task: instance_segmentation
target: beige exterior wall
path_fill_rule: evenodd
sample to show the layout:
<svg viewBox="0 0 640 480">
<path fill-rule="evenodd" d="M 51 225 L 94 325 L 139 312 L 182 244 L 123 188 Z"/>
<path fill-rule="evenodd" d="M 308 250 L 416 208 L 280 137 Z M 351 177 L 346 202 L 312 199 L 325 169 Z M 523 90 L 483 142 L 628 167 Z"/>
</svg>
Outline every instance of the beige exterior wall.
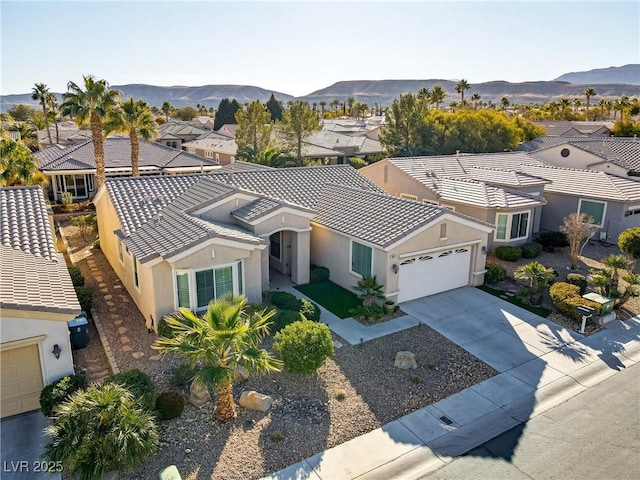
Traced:
<svg viewBox="0 0 640 480">
<path fill-rule="evenodd" d="M 538 151 L 532 154 L 537 158 L 551 165 L 568 168 L 587 169 L 600 171 L 621 176 L 627 176 L 627 170 L 607 161 L 601 157 L 585 151 L 568 144 L 562 144 Z M 563 157 L 560 153 L 565 149 L 569 150 L 569 156 Z"/>
<path fill-rule="evenodd" d="M 428 188 L 422 183 L 406 174 L 394 166 L 394 165 L 386 159 L 359 169 L 358 172 L 371 180 L 388 193 L 395 196 L 399 196 L 403 194 L 413 195 L 417 197 L 418 201 L 427 200 L 435 202 L 439 201 L 435 192 Z"/>
</svg>

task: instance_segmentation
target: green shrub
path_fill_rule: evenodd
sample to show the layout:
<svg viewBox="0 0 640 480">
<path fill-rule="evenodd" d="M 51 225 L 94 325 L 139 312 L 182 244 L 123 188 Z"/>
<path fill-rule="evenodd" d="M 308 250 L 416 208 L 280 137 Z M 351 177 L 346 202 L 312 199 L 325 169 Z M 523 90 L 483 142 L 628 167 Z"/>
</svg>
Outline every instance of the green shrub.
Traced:
<svg viewBox="0 0 640 480">
<path fill-rule="evenodd" d="M 101 249 L 100 242 L 99 238 L 98 240 L 97 238 L 93 243 L 93 249 Z"/>
<path fill-rule="evenodd" d="M 261 304 L 249 304 L 245 306 L 243 311 L 250 317 L 257 313 L 263 314 L 262 312 L 268 313 L 272 311 L 276 312 L 278 310 L 272 305 L 259 303 Z"/>
<path fill-rule="evenodd" d="M 75 287 L 75 291 L 82 310 L 89 313 L 92 307 L 93 292 L 91 288 L 82 286 L 77 286 L 79 287 Z"/>
<path fill-rule="evenodd" d="M 276 334 L 273 345 L 274 350 L 283 361 L 285 369 L 289 372 L 311 374 L 324 364 L 327 358 L 333 356 L 334 349 L 332 336 L 329 327 L 320 323 L 305 320 L 292 323 Z"/>
<path fill-rule="evenodd" d="M 270 330 L 274 333 L 278 332 L 285 327 L 293 323 L 298 321 L 307 320 L 299 311 L 287 310 L 279 310 L 274 319 L 274 324 Z"/>
<path fill-rule="evenodd" d="M 40 404 L 43 414 L 48 417 L 51 416 L 55 407 L 68 399 L 70 395 L 79 390 L 84 390 L 87 385 L 85 375 L 74 375 L 66 376 L 44 387 L 40 394 Z"/>
<path fill-rule="evenodd" d="M 67 205 L 71 205 L 73 202 L 73 194 L 70 192 L 63 192 L 61 195 L 61 203 L 66 206 Z"/>
<path fill-rule="evenodd" d="M 578 286 L 580 295 L 584 295 L 588 284 L 586 277 L 584 275 L 576 273 L 568 273 L 566 276 L 567 283 Z"/>
<path fill-rule="evenodd" d="M 569 246 L 568 238 L 564 233 L 557 231 L 543 231 L 536 234 L 534 238 L 535 242 L 540 243 L 545 251 L 553 252 L 557 248 L 563 248 Z"/>
<path fill-rule="evenodd" d="M 582 306 L 588 306 L 595 309 L 595 316 L 600 315 L 601 307 L 599 303 L 582 298 L 579 294 L 580 290 L 580 286 L 562 282 L 558 282 L 550 287 L 550 296 L 555 307 L 562 313 L 576 320 L 581 320 L 581 315 L 577 312 L 577 307 Z"/>
<path fill-rule="evenodd" d="M 181 387 L 189 385 L 192 380 L 198 371 L 197 367 L 193 366 L 189 363 L 181 363 L 171 369 L 171 382 L 174 386 Z"/>
<path fill-rule="evenodd" d="M 570 297 L 579 295 L 580 290 L 579 286 L 564 282 L 555 282 L 550 288 L 549 293 L 553 301 L 557 300 L 561 300 Z"/>
<path fill-rule="evenodd" d="M 309 283 L 318 283 L 329 279 L 330 273 L 329 269 L 325 267 L 319 266 L 315 266 L 311 268 L 310 274 L 310 278 Z"/>
<path fill-rule="evenodd" d="M 382 318 L 383 312 L 383 308 L 376 304 L 372 304 L 370 305 L 359 305 L 354 308 L 350 309 L 350 314 L 355 318 L 360 321 L 367 323 L 374 323 Z"/>
<path fill-rule="evenodd" d="M 150 412 L 154 411 L 156 403 L 156 387 L 152 379 L 145 373 L 137 369 L 133 369 L 127 371 L 112 375 L 103 381 L 103 383 L 117 384 L 121 385 L 131 392 L 136 399 L 136 401 L 141 407 Z"/>
<path fill-rule="evenodd" d="M 85 283 L 85 279 L 81 272 L 80 268 L 76 265 L 71 265 L 67 267 L 74 287 L 82 287 Z"/>
<path fill-rule="evenodd" d="M 87 235 L 96 233 L 98 227 L 96 214 L 88 214 L 76 216 L 71 219 L 71 224 L 76 227 L 77 227 L 83 239 L 86 239 Z"/>
<path fill-rule="evenodd" d="M 348 164 L 352 166 L 353 168 L 358 169 L 363 167 L 367 165 L 367 162 L 363 159 L 359 157 L 348 157 L 347 160 Z"/>
<path fill-rule="evenodd" d="M 304 299 L 300 299 L 301 307 L 298 311 L 308 320 L 315 321 L 319 321 L 321 316 L 321 311 L 318 305 L 311 301 Z"/>
<path fill-rule="evenodd" d="M 174 338 L 174 331 L 169 325 L 166 320 L 167 316 L 162 316 L 158 322 L 157 331 L 158 337 L 170 338 Z M 174 312 L 177 313 L 179 312 Z"/>
<path fill-rule="evenodd" d="M 172 391 L 167 392 L 163 392 L 159 394 L 156 400 L 156 406 L 157 416 L 159 420 L 167 420 L 179 417 L 183 413 L 185 405 L 184 397 L 178 392 Z"/>
<path fill-rule="evenodd" d="M 290 293 L 277 291 L 271 294 L 271 303 L 277 307 L 283 309 L 286 304 L 292 301 L 298 300 L 296 296 Z"/>
<path fill-rule="evenodd" d="M 516 261 L 520 259 L 522 255 L 522 249 L 518 247 L 508 246 L 500 246 L 495 249 L 495 254 L 499 259 L 507 261 Z"/>
<path fill-rule="evenodd" d="M 543 247 L 540 243 L 530 242 L 522 245 L 522 258 L 530 259 L 538 257 L 542 251 Z"/>
<path fill-rule="evenodd" d="M 571 297 L 565 298 L 561 306 L 561 308 L 557 307 L 560 311 L 568 316 L 573 319 L 581 321 L 583 316 L 578 312 L 577 307 L 582 306 L 586 306 L 595 309 L 594 316 L 599 316 L 601 312 L 601 304 L 578 296 Z"/>
<path fill-rule="evenodd" d="M 486 262 L 485 268 L 486 270 L 484 282 L 487 283 L 496 283 L 505 280 L 507 274 L 506 270 L 502 265 L 492 262 Z"/>
</svg>

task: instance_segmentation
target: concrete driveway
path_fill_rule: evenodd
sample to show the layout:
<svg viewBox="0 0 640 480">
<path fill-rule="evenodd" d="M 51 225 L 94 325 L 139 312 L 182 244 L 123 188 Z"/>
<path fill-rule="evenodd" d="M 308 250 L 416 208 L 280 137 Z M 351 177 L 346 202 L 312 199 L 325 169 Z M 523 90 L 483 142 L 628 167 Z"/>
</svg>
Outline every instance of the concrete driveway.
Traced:
<svg viewBox="0 0 640 480">
<path fill-rule="evenodd" d="M 46 443 L 46 439 L 42 431 L 49 423 L 40 410 L 2 419 L 0 423 L 1 435 L 1 449 L 2 469 L 0 473 L 0 478 L 9 480 L 36 479 L 47 479 L 52 480 L 61 478 L 61 473 L 47 474 L 45 470 L 46 464 L 40 457 Z"/>
</svg>

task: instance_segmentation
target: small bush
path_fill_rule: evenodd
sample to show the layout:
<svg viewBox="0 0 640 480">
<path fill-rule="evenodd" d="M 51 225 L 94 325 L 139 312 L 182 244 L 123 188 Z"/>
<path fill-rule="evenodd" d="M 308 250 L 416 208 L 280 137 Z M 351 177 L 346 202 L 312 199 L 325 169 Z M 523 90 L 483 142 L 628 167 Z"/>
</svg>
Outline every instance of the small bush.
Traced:
<svg viewBox="0 0 640 480">
<path fill-rule="evenodd" d="M 184 397 L 178 392 L 171 391 L 169 392 L 163 392 L 156 398 L 156 406 L 157 416 L 159 420 L 168 420 L 179 417 L 183 413 L 185 405 Z"/>
<path fill-rule="evenodd" d="M 318 305 L 306 299 L 301 299 L 301 307 L 299 311 L 307 320 L 315 321 L 319 321 L 321 316 L 321 311 Z"/>
<path fill-rule="evenodd" d="M 75 291 L 82 310 L 89 313 L 92 307 L 93 292 L 90 287 L 79 286 L 75 287 Z"/>
<path fill-rule="evenodd" d="M 496 283 L 505 280 L 507 274 L 506 270 L 502 265 L 492 262 L 486 262 L 485 268 L 486 270 L 484 282 L 487 283 Z"/>
<path fill-rule="evenodd" d="M 557 300 L 561 300 L 570 297 L 579 295 L 580 288 L 576 285 L 564 282 L 557 282 L 550 287 L 549 293 L 553 301 Z"/>
<path fill-rule="evenodd" d="M 562 282 L 558 282 L 550 287 L 550 296 L 555 307 L 562 313 L 576 320 L 581 320 L 581 315 L 577 312 L 577 307 L 582 306 L 588 306 L 595 309 L 595 316 L 600 315 L 601 307 L 599 303 L 582 298 L 579 294 L 580 290 L 580 286 Z"/>
<path fill-rule="evenodd" d="M 572 318 L 579 321 L 583 320 L 581 314 L 577 311 L 577 307 L 581 306 L 585 306 L 593 308 L 595 317 L 599 316 L 601 312 L 601 304 L 578 296 L 572 296 L 564 299 L 562 306 L 563 307 L 558 309 L 563 313 Z"/>
<path fill-rule="evenodd" d="M 175 386 L 180 387 L 188 386 L 198 371 L 198 368 L 187 363 L 182 363 L 172 368 L 171 373 L 171 383 Z"/>
<path fill-rule="evenodd" d="M 552 252 L 558 248 L 563 248 L 569 246 L 568 238 L 564 233 L 557 231 L 545 231 L 537 233 L 534 238 L 535 242 L 540 243 L 545 251 Z"/>
<path fill-rule="evenodd" d="M 82 287 L 85 283 L 85 279 L 81 272 L 80 268 L 76 265 L 71 265 L 67 267 L 74 287 Z"/>
<path fill-rule="evenodd" d="M 273 432 L 270 435 L 271 440 L 275 442 L 279 442 L 284 440 L 285 439 L 285 435 L 282 431 L 278 430 Z"/>
<path fill-rule="evenodd" d="M 99 238 L 98 240 L 97 238 L 93 243 L 93 249 L 101 249 L 100 242 Z"/>
<path fill-rule="evenodd" d="M 278 332 L 287 326 L 293 323 L 298 321 L 307 320 L 299 311 L 287 310 L 279 310 L 274 319 L 274 323 L 271 330 L 274 333 Z"/>
<path fill-rule="evenodd" d="M 297 300 L 296 296 L 290 293 L 277 291 L 277 292 L 272 293 L 271 298 L 271 303 L 277 307 L 283 309 L 287 303 Z"/>
<path fill-rule="evenodd" d="M 170 338 L 174 338 L 174 331 L 169 325 L 166 320 L 167 316 L 162 316 L 158 322 L 157 329 L 157 333 L 158 337 Z M 174 312 L 177 314 L 178 312 Z"/>
<path fill-rule="evenodd" d="M 344 401 L 345 400 L 347 396 L 346 391 L 345 389 L 337 389 L 334 396 L 336 400 L 340 401 Z"/>
<path fill-rule="evenodd" d="M 66 206 L 72 204 L 73 202 L 73 194 L 70 192 L 63 192 L 61 195 L 61 203 Z"/>
<path fill-rule="evenodd" d="M 347 163 L 355 169 L 358 169 L 363 167 L 367 165 L 367 161 L 359 157 L 348 157 L 347 159 Z"/>
<path fill-rule="evenodd" d="M 330 275 L 330 272 L 328 268 L 319 266 L 316 266 L 311 268 L 310 275 L 310 279 L 309 283 L 317 283 L 328 280 Z"/>
<path fill-rule="evenodd" d="M 334 352 L 333 340 L 329 327 L 320 323 L 305 320 L 292 323 L 284 328 L 275 335 L 273 347 L 277 354 L 283 361 L 285 369 L 290 372 L 309 374 L 314 373 L 319 367 L 323 365 L 327 358 L 332 357 Z"/>
<path fill-rule="evenodd" d="M 54 408 L 68 399 L 70 395 L 79 390 L 85 389 L 87 385 L 85 375 L 68 375 L 44 387 L 39 398 L 41 408 L 44 415 L 48 417 L 52 415 Z"/>
<path fill-rule="evenodd" d="M 584 275 L 575 273 L 568 273 L 566 277 L 567 283 L 578 286 L 580 295 L 584 295 L 588 284 L 586 277 Z"/>
<path fill-rule="evenodd" d="M 112 375 L 103 381 L 103 383 L 117 384 L 121 385 L 131 392 L 136 399 L 136 401 L 141 407 L 150 412 L 154 411 L 156 403 L 156 387 L 152 379 L 145 373 L 137 369 L 133 369 L 127 371 Z"/>
<path fill-rule="evenodd" d="M 543 247 L 540 243 L 530 242 L 522 245 L 522 258 L 530 259 L 538 257 L 542 251 Z"/>
<path fill-rule="evenodd" d="M 509 246 L 500 246 L 495 249 L 495 254 L 499 259 L 507 261 L 515 261 L 519 260 L 522 256 L 523 252 L 521 248 L 517 247 Z"/>
</svg>

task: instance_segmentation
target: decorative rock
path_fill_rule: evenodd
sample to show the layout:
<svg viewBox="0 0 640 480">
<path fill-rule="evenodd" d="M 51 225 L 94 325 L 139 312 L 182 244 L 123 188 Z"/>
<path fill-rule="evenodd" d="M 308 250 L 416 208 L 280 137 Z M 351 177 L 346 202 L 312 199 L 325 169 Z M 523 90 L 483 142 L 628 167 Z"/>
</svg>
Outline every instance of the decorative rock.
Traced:
<svg viewBox="0 0 640 480">
<path fill-rule="evenodd" d="M 243 381 L 249 378 L 250 374 L 246 368 L 240 365 L 238 365 L 235 371 L 234 377 L 234 381 L 239 382 L 239 381 Z"/>
<path fill-rule="evenodd" d="M 161 355 L 160 355 L 149 356 L 149 360 L 154 361 L 160 361 L 162 357 Z"/>
<path fill-rule="evenodd" d="M 130 339 L 128 337 L 124 336 L 122 337 L 120 337 L 120 342 L 123 344 L 125 344 L 130 342 Z"/>
<path fill-rule="evenodd" d="M 132 354 L 133 358 L 138 359 L 142 358 L 145 354 L 142 352 L 136 352 Z"/>
<path fill-rule="evenodd" d="M 334 348 L 338 349 L 342 347 L 343 345 L 340 341 L 336 340 L 333 341 Z"/>
<path fill-rule="evenodd" d="M 186 448 L 185 450 L 185 454 L 191 454 L 192 452 L 193 451 L 189 448 Z"/>
<path fill-rule="evenodd" d="M 191 382 L 190 391 L 190 395 L 189 402 L 193 405 L 199 407 L 211 401 L 211 396 L 209 391 L 207 387 L 198 382 Z"/>
<path fill-rule="evenodd" d="M 131 346 L 127 345 L 125 345 L 121 347 L 121 350 L 125 352 L 128 352 L 133 350 Z"/>
<path fill-rule="evenodd" d="M 255 410 L 265 412 L 269 410 L 272 404 L 272 397 L 253 391 L 243 391 L 240 397 L 239 404 L 243 407 L 251 410 Z"/>
<path fill-rule="evenodd" d="M 110 300 L 112 299 L 112 295 L 108 294 L 106 295 L 104 295 L 104 299 L 106 300 Z"/>
<path fill-rule="evenodd" d="M 401 369 L 417 369 L 417 364 L 415 360 L 415 354 L 411 352 L 407 351 L 399 351 L 396 355 L 394 366 Z"/>
<path fill-rule="evenodd" d="M 118 333 L 122 335 L 123 334 L 127 331 L 127 328 L 123 327 L 121 327 L 118 329 Z"/>
</svg>

